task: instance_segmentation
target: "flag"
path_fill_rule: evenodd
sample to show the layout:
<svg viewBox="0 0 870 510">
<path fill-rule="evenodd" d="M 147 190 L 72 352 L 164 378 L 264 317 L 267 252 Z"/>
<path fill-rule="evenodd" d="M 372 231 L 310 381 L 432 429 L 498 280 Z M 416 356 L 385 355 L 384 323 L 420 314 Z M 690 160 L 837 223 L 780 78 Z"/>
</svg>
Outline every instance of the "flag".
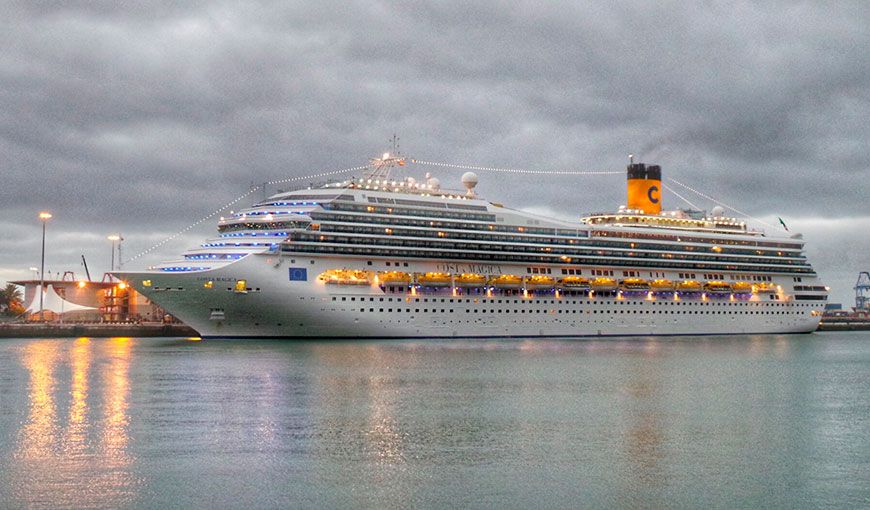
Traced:
<svg viewBox="0 0 870 510">
<path fill-rule="evenodd" d="M 782 219 L 783 218 L 777 217 L 780 223 L 786 231 L 790 231 L 789 230 L 785 223 Z"/>
</svg>

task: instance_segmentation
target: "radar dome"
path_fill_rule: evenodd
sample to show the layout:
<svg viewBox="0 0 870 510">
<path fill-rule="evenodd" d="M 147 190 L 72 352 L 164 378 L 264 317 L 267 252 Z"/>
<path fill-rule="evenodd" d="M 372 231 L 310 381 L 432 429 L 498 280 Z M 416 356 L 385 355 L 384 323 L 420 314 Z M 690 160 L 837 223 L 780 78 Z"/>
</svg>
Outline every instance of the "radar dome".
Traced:
<svg viewBox="0 0 870 510">
<path fill-rule="evenodd" d="M 720 217 L 724 216 L 725 211 L 723 207 L 719 206 L 715 206 L 711 211 L 711 216 L 714 217 Z"/>
<path fill-rule="evenodd" d="M 436 190 L 440 189 L 440 181 L 439 179 L 434 177 L 430 177 L 427 181 L 428 186 L 432 189 Z"/>
<path fill-rule="evenodd" d="M 467 192 L 468 195 L 475 195 L 473 190 L 478 183 L 478 177 L 475 173 L 471 172 L 465 172 L 461 177 L 461 181 L 462 183 L 468 191 Z"/>
</svg>

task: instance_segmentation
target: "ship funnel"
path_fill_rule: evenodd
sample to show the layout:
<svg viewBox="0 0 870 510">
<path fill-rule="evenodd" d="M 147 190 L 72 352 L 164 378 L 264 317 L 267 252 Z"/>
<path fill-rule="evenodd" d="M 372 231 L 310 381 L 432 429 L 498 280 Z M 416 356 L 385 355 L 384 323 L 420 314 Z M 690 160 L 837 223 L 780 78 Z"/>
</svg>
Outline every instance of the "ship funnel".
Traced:
<svg viewBox="0 0 870 510">
<path fill-rule="evenodd" d="M 659 214 L 661 210 L 661 167 L 657 165 L 648 165 L 631 162 L 627 168 L 627 205 L 629 209 L 641 210 L 646 214 Z"/>
</svg>

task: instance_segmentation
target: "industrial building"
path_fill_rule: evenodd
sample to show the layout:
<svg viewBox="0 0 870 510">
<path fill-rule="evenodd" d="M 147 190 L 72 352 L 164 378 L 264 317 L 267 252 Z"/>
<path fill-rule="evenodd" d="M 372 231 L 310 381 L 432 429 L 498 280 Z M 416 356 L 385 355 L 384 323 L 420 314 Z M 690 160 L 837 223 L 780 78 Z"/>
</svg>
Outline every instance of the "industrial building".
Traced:
<svg viewBox="0 0 870 510">
<path fill-rule="evenodd" d="M 27 319 L 33 321 L 68 322 L 163 322 L 167 320 L 165 311 L 125 284 L 106 275 L 102 281 L 93 281 L 76 279 L 74 273 L 68 272 L 59 280 L 25 280 L 9 282 L 24 287 L 24 303 Z M 39 290 L 42 284 L 42 304 Z"/>
</svg>

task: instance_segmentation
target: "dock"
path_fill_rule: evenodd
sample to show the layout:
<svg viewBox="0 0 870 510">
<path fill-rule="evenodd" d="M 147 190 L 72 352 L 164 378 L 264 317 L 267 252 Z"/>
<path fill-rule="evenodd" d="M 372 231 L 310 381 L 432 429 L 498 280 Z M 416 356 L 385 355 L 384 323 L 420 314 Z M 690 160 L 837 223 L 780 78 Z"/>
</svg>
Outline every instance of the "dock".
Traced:
<svg viewBox="0 0 870 510">
<path fill-rule="evenodd" d="M 182 324 L 146 323 L 74 323 L 70 324 L 48 323 L 9 323 L 0 325 L 0 338 L 66 338 L 89 337 L 198 337 L 199 335 L 192 327 Z"/>
<path fill-rule="evenodd" d="M 870 331 L 870 317 L 854 318 L 856 317 L 824 317 L 819 325 L 818 331 Z"/>
</svg>

